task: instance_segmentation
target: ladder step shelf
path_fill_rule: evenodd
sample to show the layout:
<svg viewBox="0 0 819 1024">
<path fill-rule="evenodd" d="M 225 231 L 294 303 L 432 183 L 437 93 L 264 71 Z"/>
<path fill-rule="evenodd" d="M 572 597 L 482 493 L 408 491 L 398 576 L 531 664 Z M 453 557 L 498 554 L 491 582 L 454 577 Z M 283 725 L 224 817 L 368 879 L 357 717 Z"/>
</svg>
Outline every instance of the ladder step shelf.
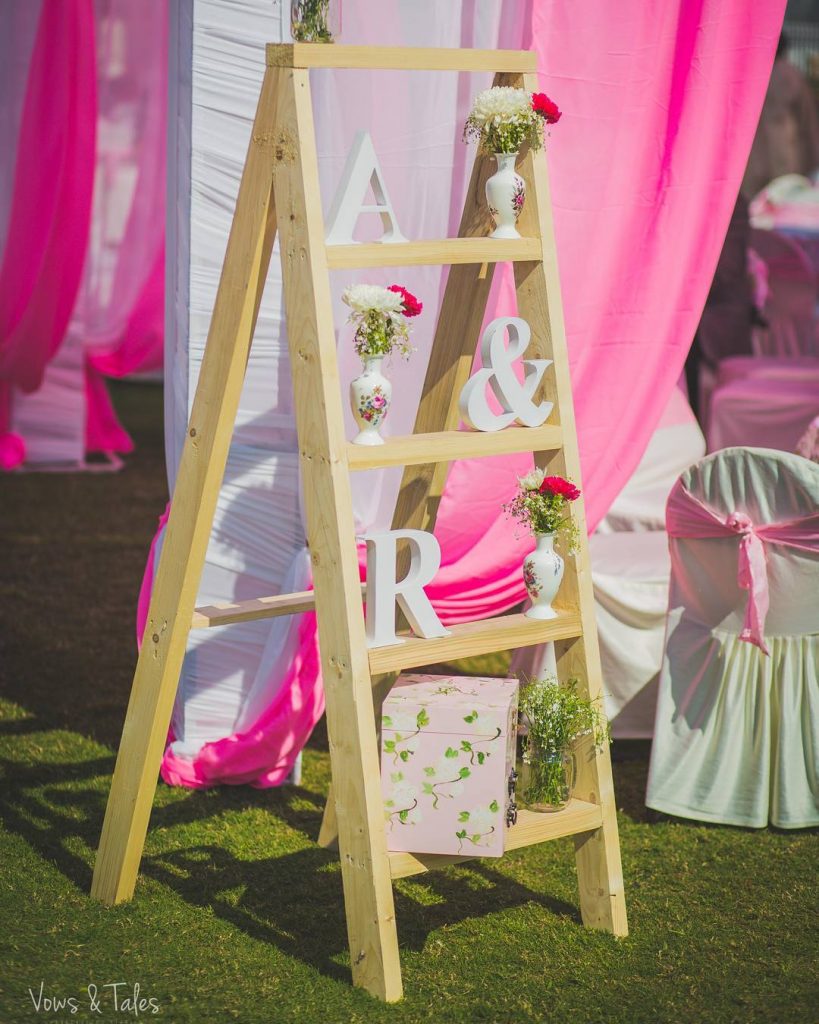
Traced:
<svg viewBox="0 0 819 1024">
<path fill-rule="evenodd" d="M 430 639 L 406 635 L 403 643 L 370 649 L 368 653 L 371 674 L 377 674 L 452 661 L 465 657 L 475 657 L 485 654 L 559 640 L 579 637 L 582 633 L 580 617 L 577 612 L 558 610 L 557 618 L 543 621 L 530 618 L 521 613 L 488 618 L 449 626 L 450 636 Z"/>
<path fill-rule="evenodd" d="M 341 244 L 329 244 L 325 246 L 327 265 L 330 270 L 371 267 L 404 267 L 418 265 L 483 264 L 503 262 L 529 262 L 542 260 L 542 243 L 539 238 L 497 239 L 482 237 L 465 237 L 407 242 L 384 242 Z"/>
<path fill-rule="evenodd" d="M 266 63 L 268 67 L 297 68 L 319 68 L 478 72 L 482 71 L 520 73 L 537 71 L 536 56 L 534 51 L 448 48 L 352 46 L 347 44 L 298 43 L 266 44 Z"/>
<path fill-rule="evenodd" d="M 381 468 L 447 462 L 464 459 L 531 452 L 559 450 L 564 438 L 560 426 L 547 424 L 539 427 L 511 427 L 495 432 L 456 430 L 384 438 L 384 445 L 370 446 L 349 443 L 347 447 L 348 464 L 351 470 L 368 470 Z"/>
<path fill-rule="evenodd" d="M 519 811 L 517 823 L 508 830 L 506 838 L 506 851 L 517 849 L 599 828 L 602 823 L 602 808 L 598 805 L 573 798 L 562 810 L 551 813 L 543 813 L 524 810 Z M 475 856 L 442 855 L 398 852 L 389 854 L 391 874 L 393 879 L 411 876 L 471 860 Z"/>
</svg>

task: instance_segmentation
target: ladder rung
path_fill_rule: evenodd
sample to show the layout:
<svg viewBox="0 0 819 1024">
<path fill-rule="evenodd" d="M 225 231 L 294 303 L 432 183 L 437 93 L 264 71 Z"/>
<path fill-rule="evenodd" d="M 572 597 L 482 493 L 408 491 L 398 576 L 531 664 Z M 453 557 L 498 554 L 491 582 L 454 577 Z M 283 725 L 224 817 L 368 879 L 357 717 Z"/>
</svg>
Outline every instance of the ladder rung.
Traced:
<svg viewBox="0 0 819 1024">
<path fill-rule="evenodd" d="M 534 845 L 538 843 L 598 829 L 602 823 L 602 811 L 600 806 L 573 798 L 562 810 L 551 813 L 541 813 L 524 810 L 519 811 L 517 823 L 506 832 L 506 851 Z M 389 854 L 391 874 L 393 879 L 417 874 L 474 859 L 468 856 L 394 852 Z"/>
<path fill-rule="evenodd" d="M 418 70 L 520 72 L 533 72 L 537 70 L 536 57 L 533 51 L 438 48 L 377 47 L 313 43 L 293 43 L 289 44 L 266 44 L 266 64 L 271 67 Z"/>
<path fill-rule="evenodd" d="M 530 237 L 515 239 L 495 239 L 487 237 L 464 237 L 447 239 L 389 243 L 357 243 L 346 245 L 327 245 L 325 249 L 328 269 L 424 265 L 475 264 L 505 262 L 538 261 L 542 259 L 542 244 L 539 238 Z"/>
<path fill-rule="evenodd" d="M 450 636 L 432 639 L 407 636 L 404 643 L 371 649 L 369 653 L 370 671 L 374 674 L 451 661 L 466 657 L 476 657 L 483 654 L 580 636 L 582 632 L 578 613 L 560 611 L 555 619 L 543 621 L 526 617 L 523 613 L 496 617 L 450 626 Z"/>
<path fill-rule="evenodd" d="M 313 591 L 300 592 L 270 596 L 233 603 L 223 603 L 196 608 L 192 617 L 191 629 L 206 628 L 287 615 L 315 610 L 315 596 Z M 362 583 L 362 595 L 366 587 Z"/>
<path fill-rule="evenodd" d="M 286 615 L 314 610 L 315 606 L 315 596 L 313 591 L 277 595 L 233 603 L 226 603 L 197 607 L 192 616 L 191 629 L 205 628 Z"/>
<path fill-rule="evenodd" d="M 562 446 L 562 432 L 559 426 L 547 424 L 536 428 L 511 427 L 495 432 L 467 431 L 458 430 L 385 438 L 384 445 L 368 446 L 349 443 L 347 448 L 349 466 L 352 471 L 408 465 L 447 462 L 463 459 L 528 452 L 556 450 Z"/>
</svg>

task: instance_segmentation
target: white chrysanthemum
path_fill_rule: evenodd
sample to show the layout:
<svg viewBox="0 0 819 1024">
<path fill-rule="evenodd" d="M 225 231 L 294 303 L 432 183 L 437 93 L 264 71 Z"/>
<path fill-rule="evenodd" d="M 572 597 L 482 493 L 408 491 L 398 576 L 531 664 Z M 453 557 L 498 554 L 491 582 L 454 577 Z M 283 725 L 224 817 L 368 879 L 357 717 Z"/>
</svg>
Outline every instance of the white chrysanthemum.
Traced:
<svg viewBox="0 0 819 1024">
<path fill-rule="evenodd" d="M 358 313 L 365 313 L 370 310 L 375 310 L 386 313 L 400 313 L 403 308 L 403 299 L 400 293 L 393 292 L 382 286 L 367 284 L 359 284 L 348 287 L 342 294 L 342 301 Z"/>
<path fill-rule="evenodd" d="M 522 115 L 528 115 L 531 110 L 531 103 L 530 96 L 525 90 L 511 87 L 498 86 L 482 91 L 476 96 L 470 116 L 471 120 L 481 126 L 492 122 L 497 124 L 506 121 L 510 121 Z"/>
<path fill-rule="evenodd" d="M 544 469 L 535 468 L 534 470 L 522 477 L 518 478 L 520 486 L 523 490 L 531 491 L 539 489 L 546 475 Z"/>
</svg>

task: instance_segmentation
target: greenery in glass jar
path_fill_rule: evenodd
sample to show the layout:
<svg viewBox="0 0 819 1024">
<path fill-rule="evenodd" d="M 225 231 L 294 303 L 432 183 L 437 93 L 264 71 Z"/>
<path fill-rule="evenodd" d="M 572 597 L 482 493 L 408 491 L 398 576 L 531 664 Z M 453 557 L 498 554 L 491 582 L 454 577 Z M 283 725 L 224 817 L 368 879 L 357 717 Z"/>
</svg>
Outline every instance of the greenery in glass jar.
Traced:
<svg viewBox="0 0 819 1024">
<path fill-rule="evenodd" d="M 333 37 L 329 27 L 329 12 L 331 0 L 292 0 L 291 15 L 291 30 L 293 38 L 296 42 L 333 43 Z"/>
<path fill-rule="evenodd" d="M 591 734 L 595 749 L 600 749 L 610 741 L 610 729 L 599 699 L 586 698 L 577 693 L 578 680 L 571 677 L 563 687 L 554 675 L 526 681 L 520 692 L 519 709 L 522 731 L 522 760 L 527 769 L 525 785 L 520 797 L 524 803 L 560 806 L 564 801 L 564 766 L 560 758 L 578 738 Z"/>
</svg>

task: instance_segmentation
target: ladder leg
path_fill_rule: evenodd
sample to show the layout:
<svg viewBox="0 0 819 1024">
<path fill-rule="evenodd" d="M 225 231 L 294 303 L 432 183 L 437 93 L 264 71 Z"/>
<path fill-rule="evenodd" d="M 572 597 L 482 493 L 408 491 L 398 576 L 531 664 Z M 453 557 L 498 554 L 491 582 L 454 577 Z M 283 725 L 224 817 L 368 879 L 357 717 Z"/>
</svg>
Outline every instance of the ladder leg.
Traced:
<svg viewBox="0 0 819 1024">
<path fill-rule="evenodd" d="M 263 84 L 198 384 L 127 712 L 93 875 L 92 896 L 110 904 L 132 897 L 146 834 L 160 765 L 218 495 L 236 415 L 256 317 L 276 230 L 276 220 L 272 197 L 273 136 L 276 97 L 274 76 L 269 71 Z"/>
<path fill-rule="evenodd" d="M 338 826 L 333 783 L 331 782 L 325 806 L 317 843 L 324 848 L 336 848 L 338 835 Z M 381 716 L 383 703 L 395 682 L 398 674 L 393 672 L 377 676 L 372 679 L 372 695 L 377 739 L 380 743 Z"/>
<path fill-rule="evenodd" d="M 351 493 L 321 209 L 316 200 L 320 193 L 313 119 L 307 70 L 280 69 L 276 160 L 274 186 L 280 225 L 284 286 L 308 539 L 311 555 L 322 668 L 347 925 L 354 983 L 387 1002 L 401 998 L 402 990 L 390 867 L 387 853 L 376 734 L 360 586 Z"/>
<path fill-rule="evenodd" d="M 536 455 L 537 464 L 580 483 L 580 465 L 559 280 L 545 152 L 528 152 L 525 156 L 522 173 L 530 188 L 521 219 L 522 234 L 540 235 L 543 241 L 543 263 L 515 263 L 515 274 L 519 313 L 533 329 L 528 357 L 553 359 L 553 373 L 547 375 L 544 384 L 545 397 L 553 402 L 563 431 L 563 450 Z M 602 826 L 593 832 L 577 835 L 575 841 L 581 912 L 584 924 L 623 936 L 627 935 L 627 920 L 609 748 L 595 753 L 587 742 L 580 750 L 576 797 L 602 806 Z M 602 678 L 583 502 L 582 498 L 576 502 L 573 510 L 580 532 L 580 545 L 575 557 L 567 559 L 567 571 L 559 598 L 560 604 L 579 611 L 582 633 L 578 639 L 556 642 L 558 677 L 563 681 L 576 677 L 580 693 L 602 700 Z M 530 93 L 538 90 L 537 75 L 527 73 L 518 83 Z"/>
</svg>

